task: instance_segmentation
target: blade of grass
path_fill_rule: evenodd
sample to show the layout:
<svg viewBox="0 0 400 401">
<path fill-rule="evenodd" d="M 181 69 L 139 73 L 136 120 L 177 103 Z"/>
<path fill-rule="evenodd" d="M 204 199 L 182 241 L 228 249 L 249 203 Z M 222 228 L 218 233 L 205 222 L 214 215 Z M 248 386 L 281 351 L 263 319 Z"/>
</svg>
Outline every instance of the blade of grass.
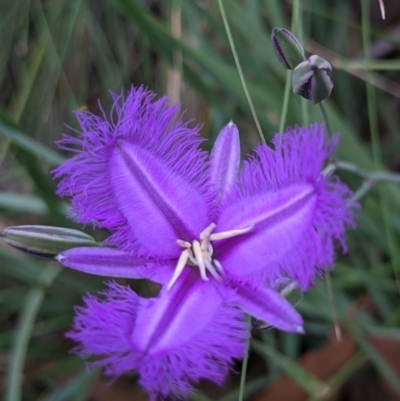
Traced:
<svg viewBox="0 0 400 401">
<path fill-rule="evenodd" d="M 26 297 L 24 306 L 21 311 L 18 321 L 15 336 L 15 341 L 10 353 L 10 361 L 6 383 L 6 388 L 5 401 L 17 401 L 21 400 L 21 392 L 23 377 L 23 369 L 28 345 L 34 322 L 44 297 L 44 291 L 42 286 L 49 286 L 56 277 L 61 272 L 61 267 L 50 265 L 43 270 L 38 278 L 41 286 L 33 287 L 28 293 Z"/>
<path fill-rule="evenodd" d="M 36 196 L 32 195 L 23 195 L 4 191 L 0 191 L 0 209 L 5 209 L 10 211 L 19 212 L 32 213 L 42 215 L 46 214 L 48 211 L 46 204 L 42 199 Z"/>
<path fill-rule="evenodd" d="M 29 152 L 37 155 L 41 157 L 51 166 L 57 166 L 65 160 L 59 153 L 47 147 L 16 128 L 7 123 L 3 121 L 0 121 L 0 135 L 6 138 L 12 143 L 21 148 Z"/>
<path fill-rule="evenodd" d="M 324 396 L 330 394 L 330 389 L 327 383 L 325 383 L 314 376 L 310 374 L 294 361 L 290 358 L 282 354 L 258 340 L 252 339 L 251 344 L 252 349 L 261 354 L 273 359 L 276 364 L 280 365 L 285 372 L 308 393 L 312 395 Z"/>
<path fill-rule="evenodd" d="M 81 401 L 87 399 L 87 389 L 91 383 L 99 377 L 100 373 L 100 369 L 94 369 L 90 371 L 84 369 L 65 384 L 57 387 L 55 391 L 48 395 L 42 398 L 38 401 L 70 401 L 68 400 Z"/>
<path fill-rule="evenodd" d="M 331 377 L 327 382 L 332 391 L 332 393 L 336 393 L 362 366 L 366 364 L 367 360 L 366 356 L 361 353 L 362 352 L 358 352 L 350 358 L 342 368 Z M 309 398 L 308 401 L 319 401 L 326 400 L 326 397 L 317 395 Z"/>
<path fill-rule="evenodd" d="M 359 324 L 346 320 L 343 323 L 352 335 L 360 347 L 362 351 L 366 354 L 371 362 L 375 367 L 382 375 L 388 382 L 398 395 L 400 395 L 400 378 L 381 355 L 373 346 L 368 340 L 365 336 L 363 331 Z"/>
<path fill-rule="evenodd" d="M 381 162 L 381 151 L 380 140 L 378 130 L 378 122 L 376 96 L 375 90 L 370 83 L 369 71 L 366 72 L 367 79 L 366 84 L 367 102 L 370 133 L 372 148 L 373 160 L 375 168 L 379 169 Z M 400 255 L 393 232 L 388 222 L 389 220 L 386 196 L 385 192 L 381 189 L 378 190 L 382 213 L 382 217 L 384 224 L 386 236 L 389 246 L 393 268 L 400 296 L 400 274 L 398 268 L 400 265 Z M 365 59 L 369 60 L 370 33 L 371 29 L 370 24 L 370 0 L 361 0 L 361 7 L 362 29 L 362 40 Z"/>
<path fill-rule="evenodd" d="M 279 133 L 283 133 L 286 123 L 287 116 L 289 105 L 292 74 L 292 70 L 288 70 L 286 73 L 285 87 L 284 91 L 284 95 L 281 113 L 281 117 L 279 127 Z M 294 0 L 292 8 L 292 13 L 291 30 L 296 35 L 301 28 L 300 15 L 300 4 L 299 0 Z M 308 116 L 303 115 L 303 121 L 308 120 Z"/>
<path fill-rule="evenodd" d="M 262 143 L 266 143 L 265 138 L 260 125 L 254 105 L 249 91 L 247 85 L 242 69 L 239 58 L 237 54 L 235 46 L 226 15 L 224 7 L 222 0 L 218 0 L 218 2 L 220 9 L 223 21 L 226 31 L 231 49 L 235 62 L 236 66 L 249 106 Z"/>
</svg>

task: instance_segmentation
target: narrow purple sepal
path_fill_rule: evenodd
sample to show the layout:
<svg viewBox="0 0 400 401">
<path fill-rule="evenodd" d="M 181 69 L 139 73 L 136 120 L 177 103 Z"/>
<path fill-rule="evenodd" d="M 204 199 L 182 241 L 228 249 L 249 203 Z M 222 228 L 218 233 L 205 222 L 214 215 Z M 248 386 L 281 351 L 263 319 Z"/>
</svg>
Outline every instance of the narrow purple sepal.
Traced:
<svg viewBox="0 0 400 401">
<path fill-rule="evenodd" d="M 239 133 L 236 125 L 232 121 L 223 127 L 218 136 L 213 147 L 210 158 L 210 178 L 217 194 L 217 203 L 222 203 L 226 196 L 232 188 L 236 181 L 240 164 L 240 148 Z"/>
<path fill-rule="evenodd" d="M 178 118 L 178 106 L 169 107 L 167 97 L 154 101 L 155 94 L 142 88 L 132 88 L 125 99 L 120 95 L 112 94 L 114 102 L 110 117 L 97 117 L 86 111 L 75 112 L 82 130 L 78 138 L 66 135 L 58 142 L 59 148 L 76 154 L 54 171 L 55 178 L 61 178 L 58 190 L 59 195 L 71 197 L 73 214 L 78 222 L 95 224 L 113 231 L 111 241 L 119 247 L 151 257 L 172 254 L 170 246 L 165 244 L 166 237 L 160 237 L 158 243 L 154 244 L 154 222 L 148 223 L 138 216 L 142 210 L 133 210 L 134 216 L 129 213 L 138 205 L 154 205 L 158 200 L 151 197 L 157 192 L 154 188 L 165 189 L 170 181 L 176 179 L 181 186 L 179 193 L 185 192 L 185 197 L 172 198 L 165 193 L 164 205 L 172 202 L 168 210 L 177 212 L 177 201 L 185 212 L 192 208 L 197 208 L 196 213 L 192 209 L 177 226 L 177 218 L 171 223 L 169 228 L 182 234 L 202 226 L 199 222 L 212 207 L 212 192 L 207 181 L 207 154 L 199 149 L 202 139 L 198 131 L 198 127 L 192 128 Z M 115 166 L 117 149 L 123 150 L 125 155 L 129 153 L 128 159 L 132 159 L 131 152 L 140 149 L 139 160 L 136 166 L 136 174 L 141 168 L 151 167 L 150 181 L 142 181 L 142 190 L 138 190 L 136 195 L 127 184 L 132 178 L 132 171 L 126 167 Z M 143 240 L 142 234 L 150 231 L 153 242 Z M 164 224 L 170 216 L 165 216 L 158 224 Z M 128 196 L 124 197 L 124 190 L 129 190 Z M 173 244 L 175 248 L 174 238 L 169 237 Z M 132 232 L 133 227 L 141 233 Z M 151 156 L 145 162 L 146 155 Z M 132 207 L 128 212 L 130 202 Z M 149 214 L 149 208 L 144 214 Z"/>
<path fill-rule="evenodd" d="M 231 287 L 235 289 L 237 304 L 246 312 L 257 319 L 265 322 L 274 327 L 285 331 L 297 333 L 303 333 L 303 320 L 301 316 L 289 302 L 279 293 L 265 286 L 260 285 L 256 286 L 246 282 L 242 282 L 238 280 L 230 280 Z"/>
<path fill-rule="evenodd" d="M 78 247 L 62 252 L 56 258 L 62 265 L 85 273 L 109 277 L 117 277 L 137 279 L 145 278 L 159 283 L 164 284 L 168 282 L 174 269 L 175 261 L 171 260 L 157 261 L 142 257 L 134 256 L 124 251 L 108 247 Z"/>
<path fill-rule="evenodd" d="M 200 290 L 203 296 L 203 302 L 194 294 L 196 309 L 190 305 L 185 305 L 193 311 L 191 315 L 180 312 L 183 318 L 180 322 L 182 326 L 177 339 L 170 337 L 169 347 L 162 346 L 160 342 L 147 341 L 148 345 L 154 344 L 156 348 L 148 348 L 145 352 L 134 343 L 141 330 L 145 330 L 142 336 L 154 335 L 166 338 L 170 335 L 169 330 L 179 323 L 172 320 L 178 315 L 153 317 L 149 312 L 155 311 L 158 306 L 154 306 L 155 302 L 162 304 L 165 299 L 142 299 L 127 287 L 112 282 L 103 294 L 104 300 L 89 296 L 85 297 L 85 306 L 77 308 L 73 329 L 67 336 L 78 343 L 74 351 L 84 358 L 94 355 L 100 359 L 91 366 L 103 367 L 105 374 L 117 377 L 123 374 L 138 372 L 139 382 L 149 393 L 152 400 L 169 397 L 185 398 L 193 391 L 192 384 L 204 379 L 222 384 L 232 365 L 234 359 L 244 357 L 246 350 L 247 327 L 243 314 L 225 301 L 212 311 L 206 319 L 202 310 L 203 304 L 208 302 L 207 292 Z M 147 319 L 154 329 L 166 331 L 162 333 L 147 331 Z M 202 330 L 195 328 L 199 322 Z M 193 292 L 199 291 L 196 284 Z M 163 296 L 174 297 L 164 292 Z M 175 294 L 175 302 L 180 302 Z M 210 294 L 213 300 L 215 295 Z M 151 323 L 158 322 L 155 326 Z"/>
</svg>

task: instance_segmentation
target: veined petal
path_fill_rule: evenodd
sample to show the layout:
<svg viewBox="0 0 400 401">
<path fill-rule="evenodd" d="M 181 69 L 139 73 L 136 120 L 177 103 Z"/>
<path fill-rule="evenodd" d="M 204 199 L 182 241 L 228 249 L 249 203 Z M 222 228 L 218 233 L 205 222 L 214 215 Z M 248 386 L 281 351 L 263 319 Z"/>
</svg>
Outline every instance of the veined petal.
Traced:
<svg viewBox="0 0 400 401">
<path fill-rule="evenodd" d="M 153 319 L 149 312 L 155 309 L 154 302 L 160 303 L 169 302 L 162 297 L 155 299 L 142 299 L 127 287 L 111 283 L 108 290 L 103 293 L 104 301 L 88 295 L 85 299 L 85 306 L 77 308 L 72 332 L 67 335 L 79 343 L 75 350 L 83 358 L 94 354 L 101 359 L 91 365 L 104 367 L 107 375 L 118 376 L 136 371 L 139 375 L 139 381 L 150 394 L 151 400 L 170 397 L 183 398 L 193 391 L 192 384 L 202 379 L 211 380 L 221 385 L 231 367 L 234 358 L 242 358 L 245 354 L 247 331 L 243 314 L 225 302 L 215 308 L 206 325 L 197 331 L 191 327 L 197 325 L 197 314 L 203 307 L 196 301 L 197 309 L 189 321 L 181 320 L 183 331 L 189 330 L 190 335 L 177 333 L 182 342 L 173 340 L 173 348 L 163 349 L 159 348 L 159 352 L 149 349 L 144 353 L 142 347 L 138 348 L 136 340 L 143 346 L 140 331 L 146 328 L 148 319 Z M 179 318 L 176 313 L 171 316 L 166 316 L 165 320 Z M 203 303 L 208 302 L 208 297 L 204 297 Z M 202 294 L 207 295 L 204 288 Z M 142 336 L 148 336 L 148 331 Z"/>
<path fill-rule="evenodd" d="M 110 174 L 117 207 L 125 217 L 133 234 L 144 248 L 154 257 L 178 257 L 182 249 L 176 244 L 176 239 L 191 240 L 197 237 L 198 233 L 206 226 L 208 214 L 207 204 L 204 198 L 194 185 L 166 166 L 164 161 L 156 157 L 151 153 L 126 141 L 119 141 L 112 154 L 110 161 Z"/>
<path fill-rule="evenodd" d="M 176 348 L 187 343 L 195 336 L 203 331 L 223 302 L 223 298 L 214 286 L 199 279 L 198 272 L 191 269 L 186 269 L 171 290 L 162 289 L 158 298 L 148 305 L 146 312 L 137 317 L 137 324 L 132 334 L 132 340 L 140 350 L 146 353 L 152 354 Z"/>
<path fill-rule="evenodd" d="M 217 258 L 228 272 L 236 276 L 243 276 L 279 260 L 283 255 L 296 245 L 299 238 L 311 224 L 316 202 L 316 195 L 314 189 L 311 185 L 305 183 L 301 185 L 293 185 L 279 191 L 269 192 L 240 201 L 226 208 L 219 219 L 218 230 L 227 231 L 237 228 L 253 226 L 253 228 L 249 233 L 214 244 L 218 254 Z"/>
<path fill-rule="evenodd" d="M 124 251 L 108 247 L 78 247 L 62 252 L 55 258 L 64 266 L 86 273 L 103 276 L 129 278 L 137 279 L 144 278 L 163 284 L 169 281 L 175 266 L 175 261 L 168 260 L 162 261 L 156 261 L 140 257 L 136 257 Z"/>
<path fill-rule="evenodd" d="M 135 235 L 130 229 L 137 224 L 129 214 L 137 210 L 127 210 L 130 202 L 139 204 L 143 201 L 136 198 L 144 196 L 144 189 L 138 189 L 136 196 L 132 189 L 132 184 L 124 189 L 122 173 L 129 180 L 132 174 L 119 163 L 119 167 L 111 165 L 118 157 L 115 152 L 122 151 L 131 158 L 133 149 L 140 149 L 141 166 L 151 167 L 151 175 L 161 190 L 166 188 L 169 181 L 176 178 L 184 188 L 179 193 L 186 191 L 186 198 L 177 197 L 184 210 L 195 207 L 200 209 L 187 215 L 184 222 L 189 228 L 179 228 L 178 232 L 189 231 L 194 227 L 197 231 L 197 224 L 204 214 L 204 208 L 200 201 L 193 201 L 194 196 L 200 198 L 211 208 L 213 200 L 205 172 L 207 167 L 206 153 L 198 149 L 202 140 L 197 127 L 190 128 L 178 118 L 178 106 L 169 107 L 165 97 L 155 101 L 155 94 L 142 88 L 132 88 L 125 99 L 120 95 L 113 95 L 114 104 L 108 119 L 104 113 L 102 118 L 85 111 L 76 112 L 82 131 L 78 138 L 66 135 L 57 143 L 61 149 L 75 153 L 74 157 L 66 161 L 53 172 L 56 178 L 62 178 L 57 192 L 62 196 L 71 196 L 74 218 L 80 223 L 94 223 L 115 232 L 110 239 L 121 248 L 132 249 L 133 244 L 139 246 L 142 255 L 157 257 L 161 254 L 160 243 L 153 244 L 148 238 L 137 244 Z M 177 231 L 176 223 L 169 223 L 169 228 L 161 227 L 160 232 Z M 152 221 L 145 226 L 152 234 L 156 228 Z M 155 189 L 148 187 L 146 200 Z M 125 202 L 120 201 L 125 195 L 125 190 L 130 190 Z M 160 219 L 159 224 L 164 225 L 169 216 Z M 115 190 L 122 190 L 117 201 Z M 129 144 L 128 149 L 124 149 L 121 144 Z M 175 243 L 174 238 L 169 237 L 170 242 Z M 113 183 L 117 175 L 118 183 Z M 142 159 L 149 156 L 146 162 Z M 152 255 L 153 250 L 159 251 Z M 160 241 L 166 240 L 163 236 Z"/>
<path fill-rule="evenodd" d="M 253 286 L 248 283 L 241 282 L 237 280 L 230 280 L 230 285 L 235 289 L 237 300 L 237 304 L 246 312 L 257 319 L 261 320 L 279 329 L 291 332 L 303 333 L 303 320 L 301 316 L 289 302 L 284 297 L 274 290 L 258 285 L 257 287 Z"/>
<path fill-rule="evenodd" d="M 214 244 L 215 256 L 222 264 L 227 272 L 237 276 L 258 272 L 272 284 L 280 277 L 287 276 L 299 283 L 303 290 L 312 284 L 315 276 L 333 265 L 335 241 L 339 241 L 343 249 L 346 250 L 344 238 L 346 226 L 354 226 L 353 216 L 356 205 L 351 202 L 351 191 L 335 177 L 326 178 L 321 173 L 324 163 L 336 146 L 337 138 L 326 140 L 323 126 L 315 124 L 307 128 L 298 127 L 288 131 L 282 136 L 276 135 L 273 141 L 275 150 L 263 145 L 258 147 L 255 155 L 246 162 L 238 186 L 231 193 L 226 202 L 228 206 L 222 214 L 215 232 L 241 228 L 237 225 L 254 223 L 254 229 L 247 234 Z"/>
<path fill-rule="evenodd" d="M 236 125 L 231 121 L 221 130 L 216 140 L 211 153 L 210 162 L 210 171 L 211 181 L 217 193 L 218 203 L 222 203 L 226 196 L 232 188 L 236 181 L 240 163 L 240 146 L 239 133 Z"/>
</svg>

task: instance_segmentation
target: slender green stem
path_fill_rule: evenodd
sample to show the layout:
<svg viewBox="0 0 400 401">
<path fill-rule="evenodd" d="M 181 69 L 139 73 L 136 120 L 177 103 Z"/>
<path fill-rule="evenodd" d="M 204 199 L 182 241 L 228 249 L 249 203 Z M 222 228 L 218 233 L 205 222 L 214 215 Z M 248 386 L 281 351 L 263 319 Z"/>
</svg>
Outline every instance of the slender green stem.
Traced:
<svg viewBox="0 0 400 401">
<path fill-rule="evenodd" d="M 369 120 L 371 141 L 372 147 L 373 161 L 376 167 L 379 166 L 380 156 L 380 143 L 379 139 L 376 106 L 376 100 L 374 88 L 369 84 L 370 78 L 368 69 L 366 72 L 366 89 L 368 113 Z M 370 23 L 370 5 L 369 0 L 362 0 L 361 4 L 362 12 L 362 39 L 364 55 L 364 59 L 369 59 L 369 53 Z"/>
<path fill-rule="evenodd" d="M 369 192 L 374 185 L 378 182 L 387 182 L 399 184 L 400 182 L 400 174 L 391 172 L 381 171 L 367 172 L 361 169 L 356 165 L 350 162 L 344 161 L 336 160 L 331 163 L 327 165 L 323 172 L 323 176 L 328 176 L 334 173 L 336 169 L 347 171 L 355 174 L 363 178 L 364 181 L 357 191 L 354 194 L 352 198 L 353 201 L 357 201 L 362 198 L 365 194 Z"/>
<path fill-rule="evenodd" d="M 347 171 L 355 174 L 365 179 L 366 180 L 388 182 L 400 184 L 400 173 L 397 173 L 385 171 L 378 171 L 368 172 L 361 169 L 356 165 L 350 162 L 346 161 L 337 160 L 330 163 L 323 171 L 323 175 L 327 176 L 333 173 L 336 169 Z"/>
<path fill-rule="evenodd" d="M 309 120 L 310 120 L 309 116 L 309 112 L 308 108 L 309 104 L 307 100 L 305 99 L 301 99 L 301 111 L 304 125 L 307 126 L 309 125 Z"/>
<path fill-rule="evenodd" d="M 304 43 L 304 35 L 303 24 L 302 13 L 301 0 L 294 0 L 292 10 L 293 8 L 293 16 L 292 31 L 301 43 Z M 306 126 L 309 124 L 309 112 L 308 108 L 309 104 L 308 100 L 301 98 L 301 112 L 303 124 Z"/>
<path fill-rule="evenodd" d="M 283 133 L 286 122 L 290 97 L 290 93 L 292 72 L 290 69 L 286 74 L 284 94 L 282 109 L 279 127 L 279 133 Z M 296 32 L 300 31 L 300 37 L 302 37 L 301 11 L 300 2 L 299 0 L 294 0 L 292 8 L 292 15 L 291 28 L 292 32 L 296 33 Z"/>
<path fill-rule="evenodd" d="M 326 281 L 327 289 L 329 300 L 330 307 L 335 333 L 336 340 L 339 342 L 342 341 L 342 334 L 339 322 L 335 305 L 334 300 L 332 285 L 331 276 L 329 271 L 327 271 L 326 276 Z"/>
<path fill-rule="evenodd" d="M 300 42 L 301 44 L 303 40 L 302 34 L 301 7 L 301 1 L 299 0 L 293 0 L 292 7 L 292 14 L 291 31 L 296 35 Z"/>
<path fill-rule="evenodd" d="M 286 122 L 287 115 L 289 103 L 290 95 L 291 82 L 291 78 L 292 72 L 289 70 L 286 75 L 286 79 L 284 92 L 284 96 L 281 115 L 280 123 L 279 128 L 279 133 L 283 133 Z"/>
<path fill-rule="evenodd" d="M 224 6 L 222 0 L 218 0 L 219 7 L 221 12 L 221 14 L 226 31 L 228 39 L 237 69 L 247 100 L 249 104 L 254 121 L 261 140 L 264 143 L 266 143 L 265 138 L 263 133 L 256 113 L 255 108 L 250 95 L 244 76 L 234 42 L 226 15 Z"/>
<path fill-rule="evenodd" d="M 351 199 L 353 202 L 357 202 L 362 198 L 370 191 L 374 184 L 374 182 L 375 181 L 367 180 L 362 183 L 362 184 L 354 193 Z"/>
<path fill-rule="evenodd" d="M 330 308 L 332 316 L 336 339 L 338 342 L 342 340 L 342 335 L 340 327 L 337 316 L 332 287 L 331 277 L 329 271 L 327 271 L 326 276 L 326 281 L 327 289 L 329 300 Z M 330 122 L 323 102 L 320 102 L 319 105 L 325 124 L 329 137 L 332 138 L 333 134 Z M 334 159 L 334 155 L 332 158 Z"/>
<path fill-rule="evenodd" d="M 244 399 L 245 384 L 246 380 L 248 361 L 250 348 L 251 328 L 251 318 L 252 317 L 248 316 L 248 324 L 249 338 L 247 342 L 247 353 L 244 359 L 243 360 L 240 379 L 240 383 L 238 401 L 243 401 Z"/>
<path fill-rule="evenodd" d="M 21 389 L 23 377 L 23 369 L 29 342 L 37 313 L 44 298 L 44 290 L 43 286 L 47 286 L 51 284 L 56 277 L 61 272 L 61 267 L 50 265 L 42 271 L 38 279 L 40 285 L 33 287 L 28 293 L 23 307 L 18 320 L 13 346 L 10 353 L 10 360 L 6 382 L 5 401 L 18 401 L 22 399 Z"/>
<path fill-rule="evenodd" d="M 322 101 L 319 105 L 326 127 L 328 134 L 329 137 L 332 137 L 333 133 L 329 119 L 327 114 L 326 109 Z"/>
</svg>

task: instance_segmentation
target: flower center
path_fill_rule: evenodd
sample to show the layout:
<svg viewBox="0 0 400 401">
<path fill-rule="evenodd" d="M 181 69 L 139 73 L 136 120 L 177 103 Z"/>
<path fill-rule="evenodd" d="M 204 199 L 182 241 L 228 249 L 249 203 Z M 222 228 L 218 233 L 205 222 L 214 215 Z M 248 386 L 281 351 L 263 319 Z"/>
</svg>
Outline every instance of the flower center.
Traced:
<svg viewBox="0 0 400 401">
<path fill-rule="evenodd" d="M 225 239 L 233 237 L 247 233 L 252 230 L 253 226 L 246 227 L 246 228 L 227 231 L 213 234 L 216 224 L 212 223 L 200 233 L 199 240 L 193 240 L 192 243 L 178 239 L 177 241 L 178 245 L 184 248 L 179 258 L 172 277 L 166 288 L 170 290 L 180 276 L 187 265 L 192 266 L 197 266 L 199 269 L 201 278 L 205 281 L 208 281 L 207 272 L 209 272 L 217 281 L 222 281 L 224 273 L 223 267 L 217 259 L 213 258 L 213 248 L 211 242 L 213 241 Z"/>
</svg>

